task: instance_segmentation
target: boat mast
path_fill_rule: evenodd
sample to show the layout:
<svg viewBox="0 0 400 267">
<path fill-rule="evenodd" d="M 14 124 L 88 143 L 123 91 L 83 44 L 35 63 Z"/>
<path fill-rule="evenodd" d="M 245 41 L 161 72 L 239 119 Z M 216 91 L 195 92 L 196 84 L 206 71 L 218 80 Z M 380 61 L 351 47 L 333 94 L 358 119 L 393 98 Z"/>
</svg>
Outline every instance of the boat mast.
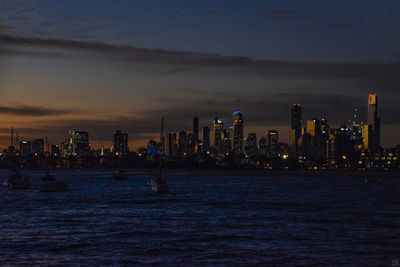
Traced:
<svg viewBox="0 0 400 267">
<path fill-rule="evenodd" d="M 162 175 L 161 169 L 162 165 L 162 158 L 164 146 L 164 117 L 162 117 L 162 123 L 161 127 L 160 140 L 161 146 L 159 156 L 159 176 L 161 179 Z"/>
</svg>

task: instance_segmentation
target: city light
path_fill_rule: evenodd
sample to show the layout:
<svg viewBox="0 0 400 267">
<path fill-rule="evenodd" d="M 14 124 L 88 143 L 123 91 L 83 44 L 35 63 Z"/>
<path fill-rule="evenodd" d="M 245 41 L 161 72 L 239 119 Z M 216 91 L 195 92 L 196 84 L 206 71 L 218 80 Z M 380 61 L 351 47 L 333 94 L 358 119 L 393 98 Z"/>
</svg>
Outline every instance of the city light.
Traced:
<svg viewBox="0 0 400 267">
<path fill-rule="evenodd" d="M 143 160 L 151 162 L 156 161 L 161 150 L 161 157 L 169 162 L 176 162 L 184 165 L 186 161 L 192 160 L 198 164 L 205 164 L 206 155 L 211 167 L 220 166 L 225 167 L 227 158 L 247 167 L 277 169 L 272 163 L 282 161 L 278 164 L 279 168 L 288 169 L 326 170 L 340 168 L 356 168 L 360 170 L 364 167 L 368 170 L 372 168 L 386 169 L 391 168 L 398 168 L 399 147 L 390 149 L 385 149 L 380 146 L 380 119 L 377 115 L 377 99 L 376 94 L 369 94 L 367 116 L 369 123 L 362 122 L 362 118 L 355 117 L 353 122 L 346 120 L 349 124 L 335 127 L 328 124 L 327 118 L 310 118 L 304 126 L 302 116 L 303 108 L 298 104 L 293 104 L 291 109 L 289 143 L 280 141 L 278 131 L 272 129 L 266 130 L 262 136 L 257 139 L 257 133 L 249 132 L 247 137 L 244 136 L 245 126 L 244 113 L 238 110 L 234 111 L 232 119 L 223 123 L 221 119 L 215 118 L 212 125 L 205 125 L 202 129 L 202 135 L 199 135 L 199 117 L 194 117 L 193 122 L 193 129 L 187 129 L 176 132 L 165 133 L 161 141 L 149 140 L 147 146 L 138 148 L 137 152 L 128 150 L 128 134 L 118 130 L 114 133 L 112 147 L 95 150 L 89 140 L 89 133 L 82 131 L 69 131 L 70 135 L 66 137 L 63 143 L 56 145 L 45 145 L 44 138 L 39 138 L 32 141 L 23 140 L 16 146 L 13 134 L 15 129 L 11 127 L 11 143 L 9 149 L 3 149 L 2 160 L 6 159 L 11 155 L 17 156 L 22 162 L 30 153 L 36 157 L 55 157 L 56 166 L 70 166 L 69 159 L 74 159 L 81 164 L 86 166 L 85 160 L 91 157 L 106 165 L 109 158 L 126 158 L 130 153 L 134 153 Z M 131 165 L 135 157 L 130 157 Z M 358 107 L 353 110 L 359 112 Z"/>
</svg>

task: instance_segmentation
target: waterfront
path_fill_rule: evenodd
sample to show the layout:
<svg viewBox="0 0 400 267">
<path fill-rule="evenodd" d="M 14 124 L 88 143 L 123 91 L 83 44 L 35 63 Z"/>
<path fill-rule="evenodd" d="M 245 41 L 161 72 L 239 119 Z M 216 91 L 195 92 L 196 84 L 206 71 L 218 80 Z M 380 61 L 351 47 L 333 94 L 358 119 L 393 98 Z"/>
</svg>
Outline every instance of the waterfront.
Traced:
<svg viewBox="0 0 400 267">
<path fill-rule="evenodd" d="M 24 171 L 32 179 L 32 189 L 24 191 L 13 191 L 0 187 L 0 265 L 74 265 L 135 265 L 139 264 L 202 265 L 230 264 L 299 265 L 391 265 L 392 261 L 400 258 L 400 216 L 399 203 L 400 179 L 385 177 L 381 184 L 365 184 L 363 177 L 346 177 L 264 176 L 260 174 L 221 175 L 213 171 L 200 173 L 183 171 L 169 172 L 165 175 L 172 189 L 172 194 L 154 195 L 144 182 L 154 177 L 150 172 L 132 172 L 129 181 L 111 181 L 111 171 L 55 171 L 58 178 L 66 181 L 70 186 L 70 190 L 60 193 L 39 193 L 40 171 Z M 9 173 L 0 171 L 2 181 Z"/>
</svg>

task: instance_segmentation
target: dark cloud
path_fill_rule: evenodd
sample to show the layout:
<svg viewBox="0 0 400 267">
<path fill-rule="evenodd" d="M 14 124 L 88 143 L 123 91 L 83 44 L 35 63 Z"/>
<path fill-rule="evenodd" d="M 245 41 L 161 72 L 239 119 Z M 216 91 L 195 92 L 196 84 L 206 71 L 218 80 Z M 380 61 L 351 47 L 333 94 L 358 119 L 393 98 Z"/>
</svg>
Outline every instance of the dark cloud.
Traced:
<svg viewBox="0 0 400 267">
<path fill-rule="evenodd" d="M 350 63 L 295 62 L 258 60 L 246 57 L 228 56 L 213 54 L 190 52 L 171 51 L 159 49 L 151 49 L 108 44 L 100 42 L 90 42 L 55 39 L 47 39 L 20 37 L 5 35 L 0 35 L 0 43 L 3 47 L 1 52 L 5 54 L 9 51 L 14 54 L 20 50 L 16 48 L 22 49 L 26 56 L 32 51 L 26 48 L 44 48 L 40 51 L 36 50 L 32 52 L 34 56 L 50 53 L 56 57 L 55 49 L 59 49 L 60 57 L 63 51 L 76 53 L 67 55 L 71 58 L 80 58 L 85 55 L 97 57 L 101 56 L 106 60 L 119 60 L 125 62 L 140 64 L 147 64 L 159 66 L 169 66 L 167 70 L 163 69 L 162 73 L 170 74 L 174 72 L 195 72 L 215 73 L 229 75 L 255 75 L 261 77 L 275 77 L 285 79 L 337 79 L 355 80 L 359 82 L 365 81 L 371 87 L 371 82 L 378 81 L 380 86 L 382 82 L 398 87 L 400 82 L 397 78 L 400 68 L 400 64 L 386 64 L 372 63 L 368 64 Z M 143 70 L 147 69 L 143 66 Z"/>
<path fill-rule="evenodd" d="M 3 114 L 22 116 L 54 116 L 72 114 L 79 112 L 79 110 L 64 109 L 55 109 L 43 107 L 35 106 L 30 106 L 21 105 L 12 107 L 6 106 L 0 106 L 0 113 Z"/>
</svg>

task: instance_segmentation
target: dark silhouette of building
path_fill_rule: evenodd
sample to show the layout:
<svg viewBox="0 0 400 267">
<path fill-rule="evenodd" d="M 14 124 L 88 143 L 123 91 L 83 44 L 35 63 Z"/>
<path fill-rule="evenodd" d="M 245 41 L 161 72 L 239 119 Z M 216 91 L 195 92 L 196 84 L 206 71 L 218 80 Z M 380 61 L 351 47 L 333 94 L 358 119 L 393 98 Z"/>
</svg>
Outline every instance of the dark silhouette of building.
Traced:
<svg viewBox="0 0 400 267">
<path fill-rule="evenodd" d="M 25 140 L 20 142 L 20 153 L 23 155 L 27 155 L 31 154 L 32 150 L 32 145 L 30 141 L 25 141 Z"/>
<path fill-rule="evenodd" d="M 164 137 L 164 155 L 170 157 L 174 156 L 174 145 L 173 134 L 169 133 L 166 133 Z M 176 135 L 175 136 L 176 138 Z"/>
<path fill-rule="evenodd" d="M 261 137 L 259 141 L 259 155 L 266 156 L 267 154 L 267 139 L 265 137 Z"/>
<path fill-rule="evenodd" d="M 297 149 L 298 143 L 298 141 L 301 136 L 302 132 L 302 109 L 300 105 L 301 104 L 295 104 L 292 106 L 291 113 L 291 123 L 290 140 L 289 144 L 293 146 L 295 154 L 296 152 L 297 154 L 298 147 Z"/>
<path fill-rule="evenodd" d="M 51 156 L 55 157 L 60 155 L 60 147 L 57 145 L 51 145 Z"/>
<path fill-rule="evenodd" d="M 215 152 L 216 154 L 220 154 L 223 153 L 223 139 L 222 141 L 223 133 L 223 122 L 217 118 L 215 118 L 213 122 L 213 127 L 214 127 L 213 131 L 214 139 L 214 144 Z"/>
<path fill-rule="evenodd" d="M 40 138 L 41 139 L 37 139 L 33 140 L 32 145 L 32 153 L 35 154 L 39 155 L 43 155 L 44 151 L 44 139 Z"/>
<path fill-rule="evenodd" d="M 233 150 L 235 154 L 242 154 L 243 152 L 243 114 L 242 112 L 238 110 L 233 113 Z"/>
<path fill-rule="evenodd" d="M 90 152 L 89 133 L 82 131 L 75 131 L 73 134 L 73 142 L 74 146 L 75 154 L 80 157 L 85 157 L 89 155 L 91 153 Z"/>
<path fill-rule="evenodd" d="M 183 156 L 186 155 L 187 143 L 187 136 L 185 131 L 181 131 L 180 133 L 179 131 L 179 135 L 178 146 L 179 156 Z"/>
<path fill-rule="evenodd" d="M 256 155 L 257 153 L 257 140 L 256 133 L 249 133 L 246 141 L 247 141 L 246 149 L 246 153 L 251 156 L 252 155 Z"/>
<path fill-rule="evenodd" d="M 279 155 L 279 144 L 278 131 L 274 130 L 268 130 L 267 134 L 268 154 L 269 157 L 278 157 Z"/>
<path fill-rule="evenodd" d="M 128 135 L 127 133 L 123 133 L 119 130 L 117 130 L 114 135 L 114 143 L 113 145 L 114 151 L 112 152 L 120 154 L 124 154 L 128 153 Z"/>
<path fill-rule="evenodd" d="M 193 118 L 193 142 L 196 143 L 199 139 L 198 133 L 199 129 L 199 120 L 197 116 Z"/>
<path fill-rule="evenodd" d="M 202 128 L 202 147 L 203 153 L 206 153 L 210 148 L 210 134 L 209 127 L 206 127 L 206 126 Z"/>
</svg>

